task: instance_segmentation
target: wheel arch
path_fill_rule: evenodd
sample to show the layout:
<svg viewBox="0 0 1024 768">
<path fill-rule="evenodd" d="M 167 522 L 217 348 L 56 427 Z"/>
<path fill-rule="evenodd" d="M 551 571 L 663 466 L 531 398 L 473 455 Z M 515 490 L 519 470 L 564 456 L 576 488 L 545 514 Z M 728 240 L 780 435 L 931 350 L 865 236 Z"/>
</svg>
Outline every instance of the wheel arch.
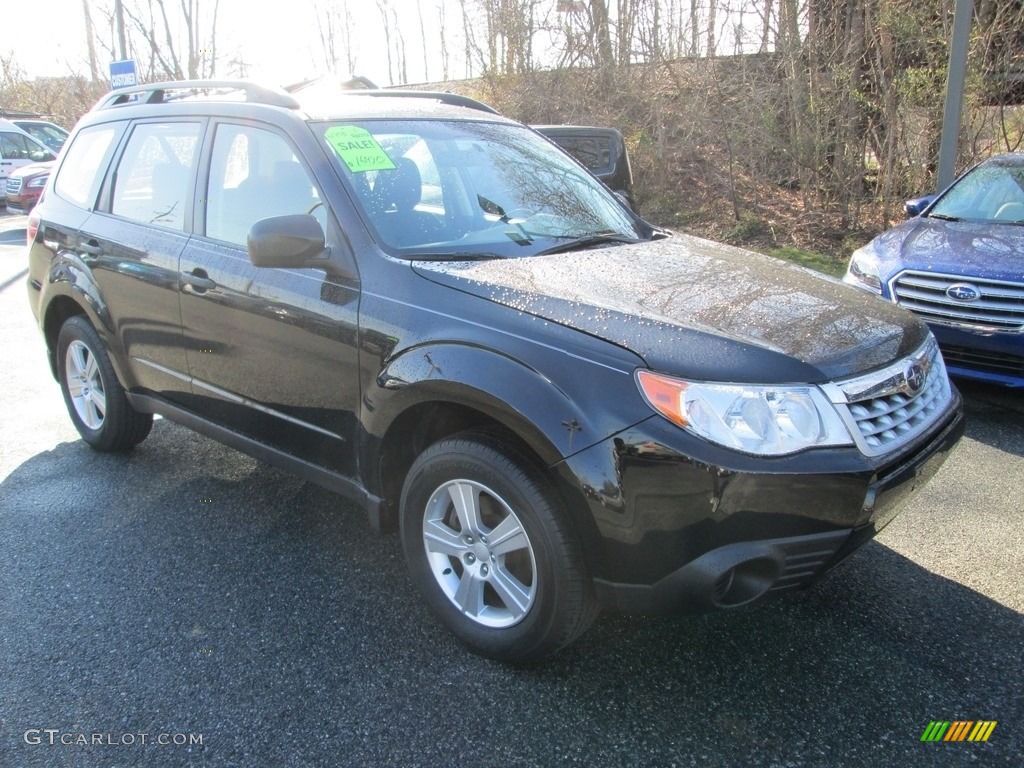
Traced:
<svg viewBox="0 0 1024 768">
<path fill-rule="evenodd" d="M 360 463 L 368 491 L 382 499 L 381 527 L 392 530 L 396 524 L 403 481 L 416 457 L 432 444 L 451 435 L 471 430 L 495 433 L 507 441 L 548 478 L 562 502 L 586 552 L 588 542 L 599 535 L 581 489 L 566 476 L 562 459 L 612 434 L 607 424 L 594 424 L 586 415 L 594 411 L 578 404 L 547 377 L 518 360 L 471 345 L 445 344 L 410 351 L 385 367 L 363 396 L 365 437 Z M 445 376 L 447 370 L 459 376 Z"/>
<path fill-rule="evenodd" d="M 41 326 L 45 341 L 52 375 L 57 378 L 56 354 L 57 340 L 61 327 L 71 316 L 84 315 L 99 335 L 121 385 L 128 389 L 132 382 L 127 377 L 128 369 L 120 350 L 113 341 L 115 334 L 109 312 L 100 292 L 87 267 L 76 258 L 65 256 L 55 260 L 47 275 L 46 290 L 42 305 Z"/>
</svg>

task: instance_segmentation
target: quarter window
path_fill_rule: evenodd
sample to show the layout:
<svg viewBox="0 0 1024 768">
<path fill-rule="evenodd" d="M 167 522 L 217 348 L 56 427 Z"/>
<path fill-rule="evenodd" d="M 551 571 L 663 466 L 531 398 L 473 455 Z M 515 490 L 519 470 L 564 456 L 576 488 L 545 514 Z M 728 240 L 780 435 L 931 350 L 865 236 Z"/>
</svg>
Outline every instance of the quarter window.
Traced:
<svg viewBox="0 0 1024 768">
<path fill-rule="evenodd" d="M 102 169 L 106 168 L 115 145 L 115 139 L 119 132 L 120 125 L 110 124 L 81 130 L 67 152 L 54 183 L 54 191 L 62 198 L 83 207 L 91 208 L 95 200 L 99 185 L 102 179 Z"/>
<path fill-rule="evenodd" d="M 112 208 L 113 214 L 148 224 L 153 224 L 184 231 L 185 212 L 190 186 L 192 167 L 196 158 L 200 127 L 199 123 L 171 123 L 167 124 L 143 124 L 135 127 L 118 165 Z"/>
<path fill-rule="evenodd" d="M 325 223 L 319 195 L 308 174 L 287 142 L 279 134 L 249 126 L 222 124 L 217 127 L 212 154 L 209 182 L 206 198 L 206 233 L 208 237 L 245 246 L 250 227 L 257 221 L 269 217 L 312 212 L 321 216 L 321 225 Z"/>
</svg>

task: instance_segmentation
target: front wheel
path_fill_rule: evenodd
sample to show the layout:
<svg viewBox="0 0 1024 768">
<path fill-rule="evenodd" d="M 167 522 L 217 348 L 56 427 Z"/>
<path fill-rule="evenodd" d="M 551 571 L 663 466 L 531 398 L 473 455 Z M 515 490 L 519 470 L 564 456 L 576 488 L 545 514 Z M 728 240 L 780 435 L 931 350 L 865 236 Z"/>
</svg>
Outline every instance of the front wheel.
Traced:
<svg viewBox="0 0 1024 768">
<path fill-rule="evenodd" d="M 98 451 L 125 451 L 135 446 L 149 434 L 153 419 L 152 414 L 141 414 L 131 408 L 97 332 L 85 317 L 78 315 L 68 319 L 60 329 L 57 346 L 58 378 L 69 414 L 82 439 Z"/>
<path fill-rule="evenodd" d="M 498 437 L 484 433 L 464 433 L 434 444 L 413 463 L 403 489 L 401 509 L 401 532 L 405 555 L 412 575 L 431 609 L 455 636 L 477 653 L 500 660 L 521 663 L 539 662 L 573 641 L 586 630 L 598 612 L 582 560 L 579 546 L 556 494 L 548 481 L 522 453 Z"/>
</svg>

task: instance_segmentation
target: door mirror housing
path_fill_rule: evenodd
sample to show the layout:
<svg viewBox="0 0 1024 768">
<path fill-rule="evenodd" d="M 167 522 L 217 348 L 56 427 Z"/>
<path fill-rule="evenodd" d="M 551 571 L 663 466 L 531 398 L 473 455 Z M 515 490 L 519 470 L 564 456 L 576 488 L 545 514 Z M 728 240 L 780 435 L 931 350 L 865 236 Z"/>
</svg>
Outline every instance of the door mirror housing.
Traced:
<svg viewBox="0 0 1024 768">
<path fill-rule="evenodd" d="M 247 247 L 250 260 L 256 267 L 281 268 L 325 267 L 330 251 L 326 248 L 324 231 L 316 218 L 308 214 L 294 214 L 261 219 L 253 224 L 247 236 Z"/>
<path fill-rule="evenodd" d="M 937 195 L 930 195 L 905 201 L 905 211 L 908 217 L 915 217 L 920 215 L 935 199 Z"/>
</svg>

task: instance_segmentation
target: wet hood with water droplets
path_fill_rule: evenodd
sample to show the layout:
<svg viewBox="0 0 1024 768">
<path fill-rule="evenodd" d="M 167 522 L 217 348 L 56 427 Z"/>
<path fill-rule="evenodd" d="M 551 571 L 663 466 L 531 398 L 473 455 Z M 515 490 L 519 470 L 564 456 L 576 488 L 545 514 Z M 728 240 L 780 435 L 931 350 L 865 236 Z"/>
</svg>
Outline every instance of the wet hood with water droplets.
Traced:
<svg viewBox="0 0 1024 768">
<path fill-rule="evenodd" d="M 414 269 L 427 279 L 580 331 L 629 349 L 642 357 L 652 369 L 695 379 L 755 383 L 819 382 L 867 372 L 913 352 L 926 338 L 927 328 L 909 313 L 881 299 L 799 267 L 769 257 L 678 233 L 665 240 L 540 256 L 477 262 L 414 262 Z"/>
</svg>

